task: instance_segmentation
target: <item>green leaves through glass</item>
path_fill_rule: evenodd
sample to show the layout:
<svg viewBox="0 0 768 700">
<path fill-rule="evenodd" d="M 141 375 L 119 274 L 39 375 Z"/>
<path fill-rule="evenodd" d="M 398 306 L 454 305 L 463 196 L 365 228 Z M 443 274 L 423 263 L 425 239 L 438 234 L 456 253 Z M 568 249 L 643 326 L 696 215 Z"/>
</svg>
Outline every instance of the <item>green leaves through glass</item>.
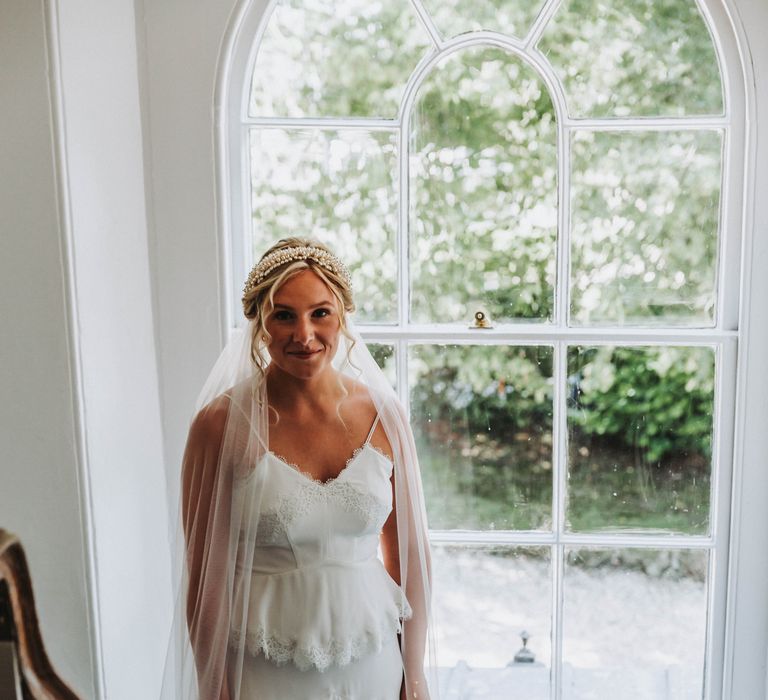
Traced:
<svg viewBox="0 0 768 700">
<path fill-rule="evenodd" d="M 575 325 L 713 326 L 716 300 L 716 273 L 720 208 L 722 134 L 718 131 L 689 131 L 611 132 L 576 131 L 572 141 L 572 209 L 571 316 Z"/>
<path fill-rule="evenodd" d="M 446 37 L 451 37 L 468 32 L 484 30 L 522 38 L 526 35 L 541 9 L 543 1 L 521 0 L 421 0 L 440 32 Z"/>
<path fill-rule="evenodd" d="M 436 529 L 464 528 L 486 530 L 539 529 L 551 526 L 552 456 L 552 348 L 548 346 L 508 347 L 502 346 L 412 345 L 409 357 L 409 383 L 411 395 L 411 415 L 424 482 L 430 527 Z"/>
<path fill-rule="evenodd" d="M 357 319 L 362 322 L 393 322 L 396 316 L 397 145 L 397 137 L 393 131 L 335 130 L 290 130 L 253 127 L 250 132 L 253 233 L 253 248 L 256 259 L 276 240 L 291 235 L 314 237 L 331 246 L 350 268 L 355 289 L 365 291 L 356 295 Z"/>
<path fill-rule="evenodd" d="M 574 531 L 659 530 L 703 536 L 709 533 L 715 365 L 714 351 L 708 347 L 632 347 L 599 346 L 570 348 L 568 356 L 568 427 L 569 461 L 566 524 Z"/>
<path fill-rule="evenodd" d="M 396 117 L 406 82 L 419 61 L 430 48 L 429 38 L 408 0 L 389 0 L 385 2 L 369 2 L 365 0 L 282 0 L 276 4 L 259 46 L 252 78 L 249 115 L 255 117 Z"/>
<path fill-rule="evenodd" d="M 528 65 L 498 48 L 477 47 L 455 52 L 442 60 L 421 87 L 413 109 L 410 136 L 410 212 L 411 320 L 423 323 L 469 322 L 477 306 L 482 306 L 497 320 L 525 319 L 548 320 L 552 318 L 556 261 L 557 195 L 556 129 L 554 107 L 543 83 Z"/>
<path fill-rule="evenodd" d="M 563 84 L 570 115 L 577 117 L 613 117 L 719 115 L 723 113 L 723 96 L 721 79 L 713 41 L 695 0 L 564 0 L 537 46 L 550 61 Z"/>
</svg>

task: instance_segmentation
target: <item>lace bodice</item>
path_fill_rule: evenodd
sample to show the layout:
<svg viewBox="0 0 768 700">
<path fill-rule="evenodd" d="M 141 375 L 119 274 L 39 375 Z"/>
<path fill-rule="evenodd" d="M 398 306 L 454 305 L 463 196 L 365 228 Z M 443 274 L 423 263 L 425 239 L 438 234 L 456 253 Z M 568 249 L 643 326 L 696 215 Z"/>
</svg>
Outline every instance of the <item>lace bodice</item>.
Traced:
<svg viewBox="0 0 768 700">
<path fill-rule="evenodd" d="M 245 519 L 246 526 L 241 533 L 241 546 L 250 541 L 253 547 L 253 559 L 247 572 L 238 567 L 235 606 L 247 605 L 246 630 L 235 624 L 231 636 L 234 644 L 246 644 L 249 652 L 263 654 L 277 663 L 293 662 L 301 668 L 342 665 L 380 647 L 384 638 L 400 631 L 400 621 L 410 615 L 410 608 L 401 589 L 388 574 L 378 556 L 379 534 L 392 508 L 392 461 L 369 443 L 376 423 L 364 444 L 354 452 L 338 476 L 325 482 L 316 480 L 272 452 L 266 452 L 258 469 L 235 486 L 243 508 L 258 500 L 260 507 L 257 522 Z"/>
<path fill-rule="evenodd" d="M 316 514 L 325 509 L 331 517 L 336 510 L 335 527 L 343 527 L 347 534 L 377 538 L 392 506 L 389 482 L 392 466 L 387 457 L 368 443 L 354 452 L 339 475 L 325 482 L 314 479 L 272 452 L 267 454 L 269 474 L 273 476 L 265 486 L 265 499 L 270 505 L 263 509 L 256 534 L 257 545 L 266 546 L 287 545 L 300 548 L 302 553 L 307 553 L 302 544 L 318 544 L 311 517 L 304 525 L 310 529 L 310 542 L 305 542 L 301 536 L 300 521 L 312 512 Z M 325 554 L 334 554 L 343 559 L 348 553 L 331 551 L 334 543 L 326 541 Z M 282 488 L 286 480 L 293 481 L 291 489 Z M 282 471 L 288 471 L 288 475 L 281 475 Z"/>
</svg>

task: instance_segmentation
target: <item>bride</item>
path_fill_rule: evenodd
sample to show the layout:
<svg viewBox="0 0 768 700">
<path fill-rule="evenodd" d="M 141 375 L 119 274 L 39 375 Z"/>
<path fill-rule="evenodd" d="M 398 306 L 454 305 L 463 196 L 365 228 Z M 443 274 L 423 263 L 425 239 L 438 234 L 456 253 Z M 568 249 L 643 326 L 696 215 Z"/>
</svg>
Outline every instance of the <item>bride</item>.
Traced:
<svg viewBox="0 0 768 700">
<path fill-rule="evenodd" d="M 322 697 L 355 700 L 435 699 L 434 648 L 430 624 L 430 560 L 418 459 L 403 407 L 352 325 L 349 314 L 354 311 L 350 277 L 345 265 L 324 245 L 309 239 L 287 238 L 270 247 L 249 275 L 242 298 L 247 328 L 234 334 L 204 385 L 190 429 L 182 465 L 178 609 L 166 667 L 163 697 L 214 700 L 314 700 Z"/>
</svg>

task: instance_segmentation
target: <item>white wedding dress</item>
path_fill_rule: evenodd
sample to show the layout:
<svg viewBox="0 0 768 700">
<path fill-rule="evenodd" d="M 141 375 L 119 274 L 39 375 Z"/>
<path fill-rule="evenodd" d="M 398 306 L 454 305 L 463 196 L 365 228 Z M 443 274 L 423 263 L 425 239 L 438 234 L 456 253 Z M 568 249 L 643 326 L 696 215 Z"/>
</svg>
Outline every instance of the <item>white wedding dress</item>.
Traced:
<svg viewBox="0 0 768 700">
<path fill-rule="evenodd" d="M 377 555 L 380 531 L 392 508 L 391 461 L 369 443 L 378 421 L 378 415 L 364 444 L 354 452 L 338 476 L 326 482 L 315 480 L 271 451 L 263 455 L 261 494 L 253 494 L 255 481 L 246 477 L 236 483 L 236 498 L 261 498 L 259 522 L 254 526 L 255 550 L 250 578 L 236 571 L 235 606 L 247 605 L 246 629 L 231 629 L 230 644 L 234 649 L 246 644 L 239 694 L 240 700 L 399 700 L 403 669 L 397 634 L 412 612 L 402 590 L 389 575 Z"/>
</svg>

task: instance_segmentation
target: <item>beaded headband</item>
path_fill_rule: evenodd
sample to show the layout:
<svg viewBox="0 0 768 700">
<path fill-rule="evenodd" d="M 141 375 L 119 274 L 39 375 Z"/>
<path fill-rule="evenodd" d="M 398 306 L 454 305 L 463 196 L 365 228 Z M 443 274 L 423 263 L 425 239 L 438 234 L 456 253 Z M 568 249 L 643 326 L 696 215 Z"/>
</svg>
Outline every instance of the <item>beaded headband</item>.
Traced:
<svg viewBox="0 0 768 700">
<path fill-rule="evenodd" d="M 299 246 L 280 249 L 265 256 L 251 271 L 246 282 L 243 292 L 244 297 L 275 269 L 292 261 L 311 259 L 321 266 L 343 278 L 347 285 L 351 287 L 351 276 L 346 266 L 333 254 L 323 249 L 312 246 Z"/>
</svg>

